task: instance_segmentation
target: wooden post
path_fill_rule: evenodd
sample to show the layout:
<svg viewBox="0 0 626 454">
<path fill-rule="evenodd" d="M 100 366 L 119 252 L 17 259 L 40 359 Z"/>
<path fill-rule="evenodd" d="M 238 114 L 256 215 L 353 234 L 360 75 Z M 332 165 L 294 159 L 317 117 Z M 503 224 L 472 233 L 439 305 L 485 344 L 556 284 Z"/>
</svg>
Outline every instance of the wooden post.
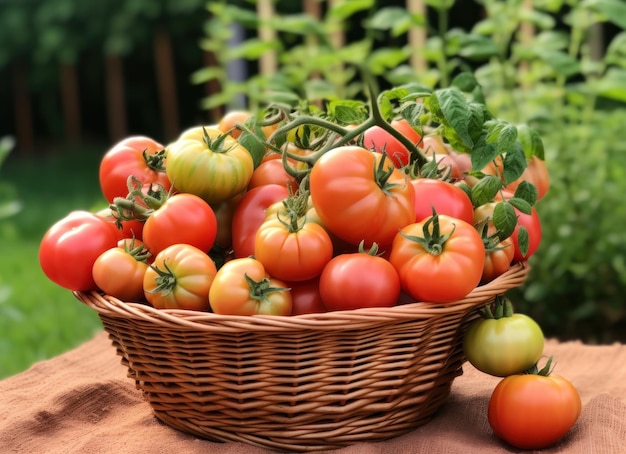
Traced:
<svg viewBox="0 0 626 454">
<path fill-rule="evenodd" d="M 272 41 L 276 39 L 276 31 L 271 26 L 267 26 L 264 22 L 272 18 L 275 14 L 273 0 L 258 0 L 257 5 L 257 13 L 261 21 L 261 24 L 259 28 L 259 38 L 263 41 Z M 276 73 L 278 66 L 276 51 L 272 50 L 261 55 L 259 62 L 259 71 L 261 75 L 268 76 Z"/>
<path fill-rule="evenodd" d="M 76 65 L 73 63 L 62 63 L 60 65 L 60 73 L 61 95 L 62 107 L 65 130 L 66 140 L 69 144 L 75 145 L 81 143 L 81 119 L 80 98 L 78 84 L 78 80 L 76 72 Z"/>
<path fill-rule="evenodd" d="M 123 69 L 123 61 L 121 56 L 117 55 L 108 55 L 105 57 L 106 99 L 108 124 L 110 140 L 112 144 L 127 136 L 127 124 Z"/>
<path fill-rule="evenodd" d="M 18 61 L 12 67 L 14 102 L 16 137 L 16 148 L 20 151 L 30 155 L 33 151 L 34 147 L 34 141 L 32 111 L 30 93 L 28 82 L 28 71 L 25 61 Z"/>
<path fill-rule="evenodd" d="M 156 74 L 163 127 L 164 136 L 160 140 L 167 141 L 175 139 L 179 133 L 179 121 L 177 99 L 176 83 L 174 69 L 174 62 L 170 36 L 167 30 L 164 26 L 160 25 L 155 29 L 154 44 L 154 49 L 156 69 Z"/>
<path fill-rule="evenodd" d="M 518 33 L 520 43 L 524 46 L 530 45 L 535 34 L 534 26 L 528 22 L 522 22 Z M 526 76 L 529 71 L 529 63 L 526 61 L 521 61 L 518 68 L 520 84 L 523 89 L 530 89 Z M 521 7 L 529 11 L 533 9 L 532 0 L 525 0 Z"/>
<path fill-rule="evenodd" d="M 409 30 L 408 35 L 408 39 L 411 50 L 410 63 L 414 71 L 418 76 L 426 72 L 428 68 L 426 60 L 423 56 L 423 51 L 427 37 L 426 27 L 412 26 Z M 412 14 L 422 14 L 426 20 L 427 10 L 424 0 L 407 0 L 406 5 L 407 11 Z"/>
</svg>

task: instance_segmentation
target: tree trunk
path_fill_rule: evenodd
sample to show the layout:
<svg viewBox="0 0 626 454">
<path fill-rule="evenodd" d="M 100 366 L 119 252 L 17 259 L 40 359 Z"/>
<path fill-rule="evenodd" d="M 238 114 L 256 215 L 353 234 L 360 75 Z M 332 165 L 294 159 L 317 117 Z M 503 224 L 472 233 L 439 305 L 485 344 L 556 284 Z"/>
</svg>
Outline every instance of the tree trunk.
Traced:
<svg viewBox="0 0 626 454">
<path fill-rule="evenodd" d="M 156 69 L 157 85 L 163 125 L 164 136 L 161 140 L 166 142 L 175 139 L 179 133 L 179 123 L 177 101 L 176 82 L 175 78 L 174 65 L 170 36 L 165 27 L 161 25 L 156 28 L 154 40 L 154 48 Z"/>
<path fill-rule="evenodd" d="M 20 60 L 13 67 L 13 85 L 16 138 L 17 148 L 27 154 L 32 154 L 34 147 L 33 122 L 30 94 L 28 83 L 28 73 L 26 63 Z"/>
<path fill-rule="evenodd" d="M 117 55 L 106 55 L 105 60 L 106 95 L 108 126 L 111 143 L 115 143 L 123 138 L 127 136 L 127 123 L 125 103 L 125 97 L 123 67 L 123 61 L 121 56 Z"/>
<path fill-rule="evenodd" d="M 205 96 L 210 97 L 217 93 L 221 90 L 221 85 L 218 79 L 214 78 L 209 81 L 205 84 Z M 223 106 L 216 106 L 209 110 L 209 123 L 218 123 L 220 119 L 225 113 Z M 203 52 L 204 66 L 209 67 L 215 66 L 219 64 L 215 55 L 213 52 Z"/>
<path fill-rule="evenodd" d="M 75 145 L 81 143 L 81 133 L 80 100 L 78 82 L 76 71 L 76 64 L 61 63 L 60 70 L 61 96 L 62 107 L 65 130 L 67 144 Z"/>
</svg>

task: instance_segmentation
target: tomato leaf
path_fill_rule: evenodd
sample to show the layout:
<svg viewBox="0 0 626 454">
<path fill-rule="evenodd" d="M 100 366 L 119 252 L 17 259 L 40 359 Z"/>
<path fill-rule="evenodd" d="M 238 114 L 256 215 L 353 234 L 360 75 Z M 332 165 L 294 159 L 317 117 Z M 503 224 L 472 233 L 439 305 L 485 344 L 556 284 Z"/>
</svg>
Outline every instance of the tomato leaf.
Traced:
<svg viewBox="0 0 626 454">
<path fill-rule="evenodd" d="M 508 200 L 509 203 L 520 211 L 525 214 L 531 214 L 532 207 L 525 199 L 513 197 Z"/>
<path fill-rule="evenodd" d="M 534 129 L 525 124 L 517 125 L 517 138 L 521 145 L 527 159 L 535 156 L 543 160 L 544 158 L 544 148 L 542 140 L 538 132 Z"/>
<path fill-rule="evenodd" d="M 493 223 L 498 232 L 498 236 L 503 240 L 509 237 L 513 232 L 517 224 L 517 217 L 513 205 L 507 201 L 503 202 L 500 202 L 495 205 L 493 212 Z"/>
<path fill-rule="evenodd" d="M 469 133 L 468 126 L 471 115 L 468 107 L 468 103 L 461 91 L 456 88 L 445 88 L 435 91 L 433 94 L 437 101 L 437 104 L 443 117 L 442 119 L 444 123 L 450 126 L 454 129 L 465 146 L 471 147 L 475 144 Z"/>
<path fill-rule="evenodd" d="M 486 139 L 486 134 L 482 134 L 476 142 L 471 150 L 471 154 L 472 170 L 480 171 L 498 156 L 497 150 L 493 144 L 488 143 Z"/>
<path fill-rule="evenodd" d="M 502 183 L 498 177 L 491 175 L 485 175 L 480 179 L 472 189 L 472 199 L 475 206 L 480 206 L 493 200 L 495 196 L 501 188 Z"/>
<path fill-rule="evenodd" d="M 475 87 L 479 85 L 477 80 L 473 73 L 467 72 L 463 72 L 454 77 L 450 85 L 456 87 L 462 91 L 468 93 L 472 92 L 475 88 Z"/>
<path fill-rule="evenodd" d="M 252 122 L 246 122 L 248 127 L 255 128 L 252 130 L 248 130 L 244 129 L 238 139 L 238 141 L 250 154 L 253 160 L 255 169 L 260 164 L 265 154 L 266 150 L 265 144 L 261 141 L 257 135 L 259 132 L 262 136 L 263 133 L 259 126 Z M 258 131 L 252 131 L 258 129 Z"/>
<path fill-rule="evenodd" d="M 479 141 L 483 133 L 483 126 L 487 112 L 486 107 L 482 104 L 474 102 L 470 102 L 468 106 L 470 112 L 470 116 L 468 124 L 468 131 L 471 136 L 474 143 Z"/>
<path fill-rule="evenodd" d="M 522 181 L 518 186 L 515 191 L 514 198 L 522 199 L 526 201 L 531 206 L 535 204 L 537 200 L 538 196 L 538 191 L 535 185 L 527 181 Z"/>
<path fill-rule="evenodd" d="M 512 148 L 504 155 L 503 164 L 503 178 L 505 184 L 511 183 L 520 177 L 527 166 L 527 162 L 521 147 L 518 142 L 514 142 Z"/>
<path fill-rule="evenodd" d="M 341 123 L 346 125 L 351 124 L 359 124 L 365 121 L 367 117 L 367 110 L 365 104 L 359 101 L 345 100 L 334 100 L 329 103 L 328 110 L 331 116 Z"/>
<path fill-rule="evenodd" d="M 527 255 L 529 246 L 529 237 L 527 228 L 525 226 L 521 225 L 518 231 L 518 246 L 522 256 L 524 257 Z"/>
</svg>

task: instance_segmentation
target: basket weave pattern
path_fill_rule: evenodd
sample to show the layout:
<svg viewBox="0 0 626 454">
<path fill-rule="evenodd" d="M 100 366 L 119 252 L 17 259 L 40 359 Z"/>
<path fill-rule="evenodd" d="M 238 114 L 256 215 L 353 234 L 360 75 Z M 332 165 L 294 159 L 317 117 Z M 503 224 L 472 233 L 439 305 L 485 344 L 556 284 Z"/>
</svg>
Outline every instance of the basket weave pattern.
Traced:
<svg viewBox="0 0 626 454">
<path fill-rule="evenodd" d="M 158 310 L 146 305 L 124 302 L 96 292 L 74 294 L 77 298 L 97 311 L 123 363 L 159 419 L 171 427 L 214 441 L 237 441 L 272 449 L 295 451 L 334 449 L 359 442 L 383 440 L 405 433 L 429 421 L 447 398 L 454 378 L 462 373 L 463 358 L 461 339 L 465 326 L 477 316 L 477 309 L 491 302 L 495 296 L 524 283 L 529 269 L 523 264 L 513 266 L 509 271 L 490 283 L 477 288 L 463 300 L 445 305 L 418 302 L 387 308 L 364 309 L 287 317 L 271 316 L 228 316 L 182 310 Z"/>
</svg>

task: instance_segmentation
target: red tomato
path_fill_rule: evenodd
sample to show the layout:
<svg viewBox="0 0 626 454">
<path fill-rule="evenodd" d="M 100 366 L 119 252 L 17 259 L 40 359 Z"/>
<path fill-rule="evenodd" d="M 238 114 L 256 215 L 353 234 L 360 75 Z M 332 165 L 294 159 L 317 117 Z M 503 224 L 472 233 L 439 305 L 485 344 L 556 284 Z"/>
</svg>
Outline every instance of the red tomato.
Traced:
<svg viewBox="0 0 626 454">
<path fill-rule="evenodd" d="M 205 252 L 210 251 L 214 243 L 217 232 L 217 219 L 210 205 L 200 197 L 192 194 L 180 193 L 166 198 L 162 205 L 151 213 L 145 223 L 143 231 L 143 241 L 152 255 L 156 255 L 167 247 L 174 244 L 183 243 L 192 245 Z"/>
<path fill-rule="evenodd" d="M 254 255 L 254 250 L 257 231 L 261 224 L 265 221 L 267 208 L 275 203 L 289 197 L 289 192 L 287 187 L 274 184 L 270 184 L 254 188 L 246 193 L 237 206 L 233 215 L 232 226 L 232 246 L 235 257 L 239 258 L 248 257 Z"/>
<path fill-rule="evenodd" d="M 461 220 L 444 215 L 437 215 L 407 226 L 398 233 L 393 242 L 389 260 L 399 273 L 403 290 L 419 301 L 442 303 L 452 302 L 463 298 L 477 286 L 482 274 L 485 258 L 485 248 L 481 237 L 473 226 Z"/>
<path fill-rule="evenodd" d="M 145 273 L 149 265 L 145 262 L 145 255 L 141 255 L 140 251 L 133 253 L 132 245 L 124 248 L 125 240 L 121 240 L 122 247 L 114 247 L 102 253 L 95 261 L 92 270 L 94 280 L 100 290 L 107 294 L 123 301 L 134 302 L 138 302 L 144 299 L 144 293 L 143 282 Z"/>
<path fill-rule="evenodd" d="M 389 157 L 396 167 L 402 167 L 407 165 L 410 160 L 410 152 L 403 144 L 390 133 L 381 127 L 376 125 L 369 128 L 363 134 L 363 146 L 379 153 L 385 152 Z M 403 135 L 413 143 L 417 145 L 421 138 L 420 134 L 412 128 L 408 122 L 404 119 L 391 121 L 391 126 Z"/>
<path fill-rule="evenodd" d="M 495 248 L 486 250 L 485 262 L 480 283 L 485 284 L 491 281 L 505 272 L 510 268 L 515 252 L 515 247 L 511 238 L 507 238 L 498 244 L 497 244 Z"/>
<path fill-rule="evenodd" d="M 263 223 L 259 228 L 256 235 L 254 254 L 255 258 L 261 262 L 269 274 L 281 280 L 298 281 L 309 280 L 319 276 L 333 254 L 333 244 L 331 238 L 322 226 L 314 222 L 309 222 L 304 219 L 293 219 L 271 218 Z"/>
<path fill-rule="evenodd" d="M 276 184 L 288 187 L 294 192 L 298 189 L 298 181 L 286 171 L 282 159 L 269 159 L 264 161 L 253 171 L 252 176 L 248 184 L 248 190 L 260 186 L 268 184 Z"/>
<path fill-rule="evenodd" d="M 313 313 L 321 313 L 328 312 L 322 301 L 319 286 L 319 278 L 306 281 L 294 282 L 285 282 L 286 285 L 290 290 L 292 301 L 292 310 L 291 315 L 297 315 Z"/>
<path fill-rule="evenodd" d="M 85 211 L 73 211 L 50 227 L 43 237 L 39 249 L 39 260 L 42 270 L 51 281 L 64 288 L 74 291 L 89 291 L 97 289 L 92 273 L 93 266 L 97 258 L 105 251 L 117 245 L 118 235 L 108 222 L 96 214 Z"/>
<path fill-rule="evenodd" d="M 474 219 L 474 208 L 471 200 L 465 191 L 451 183 L 442 180 L 429 178 L 418 178 L 410 180 L 415 190 L 415 211 L 416 213 L 415 222 L 419 222 L 433 215 L 433 209 L 439 214 L 447 215 L 464 221 L 468 223 L 472 224 Z"/>
<path fill-rule="evenodd" d="M 383 247 L 389 245 L 398 231 L 403 227 L 413 222 L 415 218 L 414 197 L 414 190 L 406 175 L 381 154 L 372 152 L 357 146 L 343 146 L 327 151 L 314 165 L 310 174 L 310 192 L 314 207 L 325 226 L 338 237 L 356 246 L 364 240 L 367 246 L 376 243 Z"/>
<path fill-rule="evenodd" d="M 388 261 L 381 257 L 363 252 L 337 255 L 326 265 L 319 279 L 320 292 L 324 306 L 330 311 L 343 310 L 349 310 L 367 307 L 391 307 L 396 304 L 401 291 L 400 278 L 397 271 Z"/>
<path fill-rule="evenodd" d="M 174 244 L 164 249 L 157 254 L 152 265 L 146 271 L 143 282 L 144 293 L 147 300 L 157 309 L 179 309 L 204 311 L 209 309 L 209 291 L 217 271 L 214 261 L 203 251 L 188 244 Z"/>
<path fill-rule="evenodd" d="M 111 204 L 115 197 L 126 197 L 129 192 L 127 184 L 129 176 L 133 176 L 143 184 L 158 183 L 162 185 L 166 191 L 170 189 L 171 184 L 165 172 L 165 153 L 163 145 L 148 137 L 142 136 L 131 136 L 120 141 L 105 153 L 101 161 L 99 169 L 99 180 L 102 191 L 107 201 Z"/>
<path fill-rule="evenodd" d="M 209 297 L 211 307 L 214 313 L 226 315 L 253 315 L 257 314 L 274 315 L 291 315 L 292 301 L 290 292 L 283 281 L 271 277 L 266 271 L 261 262 L 251 257 L 233 259 L 227 262 L 219 269 L 211 286 Z"/>
<path fill-rule="evenodd" d="M 561 439 L 573 426 L 581 413 L 581 400 L 577 390 L 569 381 L 560 376 L 546 376 L 531 374 L 510 375 L 500 381 L 494 390 L 489 402 L 488 413 L 488 421 L 497 436 L 516 448 L 525 449 L 541 449 L 552 445 Z"/>
</svg>

